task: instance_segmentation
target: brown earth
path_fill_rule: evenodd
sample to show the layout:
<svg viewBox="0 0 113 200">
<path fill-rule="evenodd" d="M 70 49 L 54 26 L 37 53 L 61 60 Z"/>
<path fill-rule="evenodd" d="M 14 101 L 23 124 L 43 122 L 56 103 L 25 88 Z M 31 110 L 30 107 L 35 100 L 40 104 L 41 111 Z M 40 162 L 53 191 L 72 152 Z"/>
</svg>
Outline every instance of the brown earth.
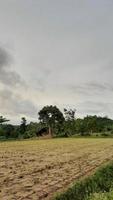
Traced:
<svg viewBox="0 0 113 200">
<path fill-rule="evenodd" d="M 70 139 L 57 139 L 35 140 L 24 141 L 4 142 L 0 142 L 0 200 L 43 200 L 50 199 L 56 192 L 61 191 L 66 188 L 75 180 L 79 178 L 88 174 L 94 170 L 103 163 L 113 159 L 113 139 Z"/>
</svg>

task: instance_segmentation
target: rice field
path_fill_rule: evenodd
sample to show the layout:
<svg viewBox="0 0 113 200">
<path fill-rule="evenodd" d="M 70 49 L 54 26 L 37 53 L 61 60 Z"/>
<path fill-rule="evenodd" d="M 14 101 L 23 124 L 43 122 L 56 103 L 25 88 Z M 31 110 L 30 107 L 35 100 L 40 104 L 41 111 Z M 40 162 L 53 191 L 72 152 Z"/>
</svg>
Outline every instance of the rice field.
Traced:
<svg viewBox="0 0 113 200">
<path fill-rule="evenodd" d="M 93 172 L 97 167 L 110 160 L 113 160 L 113 139 L 95 139 L 89 138 L 85 139 L 77 138 L 69 138 L 65 139 L 56 139 L 34 140 L 15 141 L 7 142 L 1 142 L 0 145 L 0 200 L 44 200 L 51 199 L 57 192 L 65 190 L 66 188 L 76 180 L 80 179 L 80 178 Z"/>
</svg>

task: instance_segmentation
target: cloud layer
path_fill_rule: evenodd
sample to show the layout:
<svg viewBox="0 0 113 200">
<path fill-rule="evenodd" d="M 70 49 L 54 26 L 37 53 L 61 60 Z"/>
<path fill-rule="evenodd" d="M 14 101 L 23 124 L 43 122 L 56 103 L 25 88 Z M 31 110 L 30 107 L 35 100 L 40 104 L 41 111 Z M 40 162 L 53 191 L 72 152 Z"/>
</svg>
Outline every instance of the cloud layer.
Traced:
<svg viewBox="0 0 113 200">
<path fill-rule="evenodd" d="M 77 108 L 77 115 L 82 116 L 89 114 L 107 115 L 113 118 L 112 102 L 113 96 L 113 38 L 113 28 L 112 24 L 113 18 L 113 5 L 112 1 L 98 0 L 93 1 L 71 0 L 59 0 L 55 1 L 51 0 L 32 1 L 24 0 L 15 1 L 5 0 L 0 3 L 0 22 L 1 26 L 0 43 L 0 113 L 4 115 L 7 113 L 9 117 L 14 116 L 17 118 L 24 114 L 28 117 L 37 119 L 37 111 L 43 106 L 49 104 L 57 104 L 63 111 L 63 107 L 73 107 Z"/>
<path fill-rule="evenodd" d="M 32 117 L 36 115 L 36 109 L 34 105 L 30 100 L 25 97 L 25 92 L 27 88 L 26 84 L 25 83 L 22 79 L 20 75 L 18 73 L 11 69 L 10 64 L 11 66 L 11 57 L 6 49 L 5 49 L 1 47 L 0 50 L 0 112 L 12 118 L 17 117 L 21 117 L 22 115 L 27 116 L 32 118 Z M 15 121 L 16 123 L 16 120 Z"/>
<path fill-rule="evenodd" d="M 14 86 L 21 83 L 21 77 L 16 72 L 11 70 L 10 68 L 11 62 L 11 58 L 9 54 L 8 53 L 4 48 L 0 47 L 0 82 L 4 84 L 5 85 L 10 86 L 8 85 L 13 86 Z"/>
</svg>

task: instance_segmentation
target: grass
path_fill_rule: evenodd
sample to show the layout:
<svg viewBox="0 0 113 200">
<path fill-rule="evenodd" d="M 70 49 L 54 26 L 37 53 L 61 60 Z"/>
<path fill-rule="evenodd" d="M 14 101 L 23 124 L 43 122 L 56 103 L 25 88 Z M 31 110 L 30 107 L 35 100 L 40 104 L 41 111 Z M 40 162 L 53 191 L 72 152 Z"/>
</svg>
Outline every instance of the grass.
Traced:
<svg viewBox="0 0 113 200">
<path fill-rule="evenodd" d="M 98 167 L 104 163 L 105 163 L 113 158 L 113 139 L 105 138 L 107 139 L 78 138 L 64 138 L 60 139 L 33 140 L 14 141 L 4 142 L 0 142 L 0 199 L 6 199 L 10 200 L 15 199 L 31 199 L 35 200 L 42 199 L 50 199 L 57 192 L 64 190 L 70 186 L 74 181 L 79 179 L 84 176 L 89 175 Z"/>
<path fill-rule="evenodd" d="M 113 190 L 109 191 L 111 192 L 97 193 L 93 194 L 92 196 L 87 199 L 90 200 L 113 200 Z"/>
<path fill-rule="evenodd" d="M 93 194 L 101 192 L 109 192 L 111 187 L 112 187 L 113 183 L 113 162 L 112 162 L 107 165 L 99 169 L 98 170 L 95 174 L 87 178 L 76 183 L 65 192 L 56 196 L 57 197 L 53 199 L 55 200 L 86 200 L 90 200 L 89 196 L 91 196 Z M 94 197 L 95 199 L 95 194 Z"/>
</svg>

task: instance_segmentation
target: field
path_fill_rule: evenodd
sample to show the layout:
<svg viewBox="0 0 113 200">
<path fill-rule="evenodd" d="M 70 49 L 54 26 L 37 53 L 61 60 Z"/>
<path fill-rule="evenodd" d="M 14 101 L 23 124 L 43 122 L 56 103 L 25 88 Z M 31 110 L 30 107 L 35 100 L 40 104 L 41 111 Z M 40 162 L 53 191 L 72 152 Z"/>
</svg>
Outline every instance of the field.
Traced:
<svg viewBox="0 0 113 200">
<path fill-rule="evenodd" d="M 0 142 L 0 199 L 5 200 L 39 200 L 51 199 L 56 192 L 61 191 L 68 187 L 73 181 L 91 173 L 99 166 L 103 163 L 113 159 L 113 139 L 70 139 L 54 139 L 36 140 L 5 142 Z"/>
</svg>

